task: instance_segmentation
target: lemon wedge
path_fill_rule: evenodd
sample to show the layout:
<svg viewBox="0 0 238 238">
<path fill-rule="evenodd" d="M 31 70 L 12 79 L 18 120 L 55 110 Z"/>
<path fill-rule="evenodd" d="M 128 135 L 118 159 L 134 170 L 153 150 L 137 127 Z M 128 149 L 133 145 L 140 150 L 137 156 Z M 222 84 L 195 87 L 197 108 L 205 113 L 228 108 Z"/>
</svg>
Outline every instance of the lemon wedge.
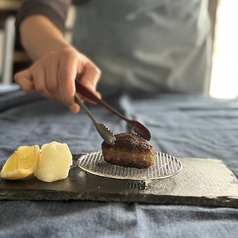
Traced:
<svg viewBox="0 0 238 238">
<path fill-rule="evenodd" d="M 0 174 L 1 178 L 7 179 L 10 180 L 16 180 L 25 178 L 33 174 L 38 164 L 40 157 L 40 148 L 37 144 L 32 146 L 21 146 L 8 158 L 3 167 Z"/>
</svg>

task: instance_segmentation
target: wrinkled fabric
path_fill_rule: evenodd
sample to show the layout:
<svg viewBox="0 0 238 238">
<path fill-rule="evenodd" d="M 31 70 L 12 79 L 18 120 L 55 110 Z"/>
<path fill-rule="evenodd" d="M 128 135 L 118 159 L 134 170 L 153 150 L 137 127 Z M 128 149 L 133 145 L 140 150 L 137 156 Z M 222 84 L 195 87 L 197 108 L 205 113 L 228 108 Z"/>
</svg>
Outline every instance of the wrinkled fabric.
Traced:
<svg viewBox="0 0 238 238">
<path fill-rule="evenodd" d="M 162 91 L 185 92 L 208 92 L 210 81 L 209 77 L 211 58 L 211 52 L 210 21 L 208 13 L 208 0 L 179 0 L 175 1 L 161 0 L 150 0 L 146 1 L 142 0 L 133 1 L 123 0 L 116 1 L 106 0 L 93 0 L 81 7 L 77 8 L 76 17 L 73 33 L 73 43 L 77 49 L 86 55 L 95 62 L 102 72 L 102 77 L 100 83 L 118 87 L 123 90 L 132 91 L 154 92 Z"/>
<path fill-rule="evenodd" d="M 238 231 L 238 209 L 218 207 L 208 207 L 165 205 L 153 205 L 132 203 L 76 201 L 0 201 L 0 237 L 73 237 L 163 237 L 214 237 L 228 238 L 237 237 Z M 238 148 L 237 144 L 238 132 L 238 100 L 221 100 L 198 95 L 163 94 L 159 95 L 150 94 L 146 95 L 118 93 L 117 94 L 104 96 L 105 101 L 130 118 L 135 118 L 147 126 L 152 134 L 151 144 L 159 151 L 167 153 L 179 158 L 184 157 L 214 158 L 222 160 L 234 174 L 238 177 Z M 100 150 L 102 140 L 87 115 L 83 112 L 77 115 L 72 114 L 67 108 L 58 103 L 48 101 L 34 94 L 25 95 L 19 92 L 11 94 L 0 96 L 0 167 L 16 148 L 21 145 L 44 144 L 54 140 L 68 144 L 73 154 L 85 153 Z M 100 106 L 88 105 L 90 110 L 99 122 L 103 122 L 116 133 L 132 131 L 130 126 Z"/>
</svg>

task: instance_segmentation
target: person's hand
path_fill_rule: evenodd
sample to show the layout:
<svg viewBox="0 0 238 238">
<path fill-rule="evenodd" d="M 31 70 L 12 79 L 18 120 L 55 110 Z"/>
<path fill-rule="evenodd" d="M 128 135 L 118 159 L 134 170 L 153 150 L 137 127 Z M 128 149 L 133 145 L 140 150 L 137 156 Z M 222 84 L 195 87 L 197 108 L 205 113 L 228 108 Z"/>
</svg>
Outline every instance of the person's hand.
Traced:
<svg viewBox="0 0 238 238">
<path fill-rule="evenodd" d="M 16 74 L 14 77 L 15 82 L 19 85 L 22 90 L 26 92 L 30 92 L 34 90 L 45 97 L 52 100 L 56 100 L 66 105 L 73 113 L 77 113 L 80 108 L 75 102 L 74 98 L 75 90 L 75 80 L 77 79 L 82 84 L 92 91 L 99 95 L 96 91 L 97 82 L 99 81 L 101 73 L 97 66 L 85 56 L 81 54 L 71 46 L 67 46 L 60 50 L 47 53 L 46 55 L 40 58 L 29 68 Z M 81 96 L 83 100 L 90 101 L 85 98 Z"/>
</svg>

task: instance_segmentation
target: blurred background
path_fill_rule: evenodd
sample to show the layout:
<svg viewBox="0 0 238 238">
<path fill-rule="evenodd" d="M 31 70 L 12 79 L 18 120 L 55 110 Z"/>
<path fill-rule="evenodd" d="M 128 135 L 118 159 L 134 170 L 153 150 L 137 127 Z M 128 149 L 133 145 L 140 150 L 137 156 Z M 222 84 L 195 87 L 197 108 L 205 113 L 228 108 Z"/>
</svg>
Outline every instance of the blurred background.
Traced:
<svg viewBox="0 0 238 238">
<path fill-rule="evenodd" d="M 226 98 L 236 98 L 238 95 L 238 37 L 237 23 L 238 24 L 238 0 L 219 0 L 217 5 L 215 17 L 214 33 L 213 54 L 213 61 L 211 73 L 211 83 L 210 92 L 211 96 L 215 97 Z M 213 2 L 212 0 L 209 2 Z"/>
<path fill-rule="evenodd" d="M 20 0 L 0 0 L 0 94 L 10 90 L 14 90 L 19 87 L 13 82 L 13 77 L 15 73 L 19 71 L 24 69 L 32 64 L 32 62 L 26 53 L 20 45 L 16 42 L 15 37 L 15 26 L 14 28 L 15 20 L 15 16 L 17 11 L 20 6 Z M 65 36 L 68 42 L 72 41 L 71 40 L 71 30 L 74 23 L 75 10 L 74 7 L 71 7 L 68 16 L 66 24 L 67 26 L 67 31 Z"/>
<path fill-rule="evenodd" d="M 212 23 L 213 41 L 213 60 L 211 70 L 211 75 L 210 94 L 212 97 L 223 98 L 236 98 L 238 95 L 238 64 L 237 56 L 238 54 L 238 32 L 237 28 L 238 18 L 238 0 L 209 0 L 209 11 Z M 31 62 L 24 50 L 15 42 L 15 34 L 14 27 L 15 15 L 20 5 L 20 0 L 0 0 L 0 84 L 0 88 L 14 88 L 13 77 L 14 73 L 29 66 Z M 71 34 L 71 30 L 74 23 L 74 13 L 75 15 L 74 7 L 71 7 L 67 20 L 67 26 L 66 39 L 70 42 L 72 37 Z"/>
</svg>

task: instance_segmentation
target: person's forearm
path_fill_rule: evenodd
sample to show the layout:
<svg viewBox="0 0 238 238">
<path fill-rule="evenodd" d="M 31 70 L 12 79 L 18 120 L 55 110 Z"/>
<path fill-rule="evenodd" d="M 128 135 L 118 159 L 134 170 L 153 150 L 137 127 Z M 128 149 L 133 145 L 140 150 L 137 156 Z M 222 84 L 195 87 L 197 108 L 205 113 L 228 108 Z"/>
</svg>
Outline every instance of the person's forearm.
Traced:
<svg viewBox="0 0 238 238">
<path fill-rule="evenodd" d="M 63 34 L 49 19 L 43 16 L 39 15 L 35 15 L 26 18 L 20 25 L 20 32 L 21 42 L 23 46 L 31 58 L 35 61 L 48 52 L 61 49 L 68 45 L 64 38 Z"/>
<path fill-rule="evenodd" d="M 100 97 L 96 90 L 97 82 L 99 81 L 101 73 L 97 66 L 88 58 L 79 52 L 72 46 L 65 41 L 62 29 L 55 25 L 51 19 L 41 15 L 32 15 L 32 16 L 24 18 L 17 24 L 22 44 L 34 62 L 29 68 L 17 73 L 14 77 L 15 82 L 19 85 L 22 90 L 26 92 L 30 92 L 34 90 L 43 96 L 51 100 L 57 100 L 67 106 L 73 113 L 77 113 L 80 109 L 79 105 L 75 102 L 75 95 L 76 91 L 75 86 L 75 80 L 79 81 L 83 85 Z M 94 103 L 87 98 L 83 96 L 83 100 Z"/>
</svg>

